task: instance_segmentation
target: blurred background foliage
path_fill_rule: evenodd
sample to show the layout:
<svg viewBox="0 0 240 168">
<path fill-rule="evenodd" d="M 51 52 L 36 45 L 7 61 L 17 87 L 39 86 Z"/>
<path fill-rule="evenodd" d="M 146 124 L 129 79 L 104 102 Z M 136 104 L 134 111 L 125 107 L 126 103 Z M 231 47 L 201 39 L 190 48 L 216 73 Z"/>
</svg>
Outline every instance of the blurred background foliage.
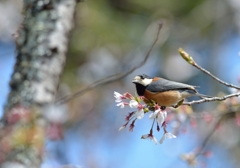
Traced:
<svg viewBox="0 0 240 168">
<path fill-rule="evenodd" d="M 147 63 L 122 80 L 95 89 L 73 100 L 68 103 L 68 119 L 64 139 L 47 142 L 47 152 L 44 166 L 66 164 L 73 164 L 91 168 L 122 167 L 187 167 L 186 163 L 182 162 L 179 157 L 183 153 L 189 152 L 199 146 L 209 129 L 211 123 L 208 125 L 199 118 L 199 128 L 192 127 L 190 120 L 186 120 L 184 126 L 188 131 L 179 131 L 178 138 L 165 143 L 161 146 L 155 146 L 151 142 L 140 140 L 141 135 L 148 133 L 151 123 L 146 118 L 136 123 L 136 127 L 132 134 L 126 131 L 118 132 L 118 128 L 124 123 L 124 117 L 130 109 L 119 110 L 115 105 L 113 91 L 135 93 L 135 89 L 131 81 L 135 75 L 144 73 L 153 76 L 160 76 L 168 79 L 200 86 L 199 91 L 204 94 L 215 95 L 230 92 L 226 87 L 222 86 L 186 63 L 178 54 L 178 48 L 182 47 L 202 66 L 221 78 L 231 83 L 238 84 L 240 71 L 239 60 L 240 5 L 240 0 L 167 0 L 86 0 L 77 5 L 75 21 L 75 27 L 70 38 L 68 57 L 59 88 L 59 97 L 75 92 L 102 78 L 119 72 L 124 73 L 130 68 L 141 62 L 155 37 L 159 21 L 164 23 L 160 34 L 160 38 Z M 239 164 L 237 160 L 240 158 L 239 149 L 239 129 L 231 119 L 226 130 L 211 140 L 206 148 L 214 152 L 213 158 L 201 160 L 199 166 L 218 167 L 235 167 Z M 20 16 L 21 10 L 20 1 L 8 0 L 1 0 L 0 5 L 1 10 L 0 21 L 0 35 L 3 43 L 13 40 L 11 36 L 17 29 L 22 20 Z M 222 109 L 216 109 L 217 103 L 207 103 L 203 105 L 194 105 L 192 111 L 196 112 L 219 113 Z M 235 139 L 230 144 L 229 139 Z M 8 54 L 1 54 L 2 58 Z M 13 9 L 7 11 L 7 7 Z M 161 135 L 156 137 L 160 139 Z"/>
</svg>

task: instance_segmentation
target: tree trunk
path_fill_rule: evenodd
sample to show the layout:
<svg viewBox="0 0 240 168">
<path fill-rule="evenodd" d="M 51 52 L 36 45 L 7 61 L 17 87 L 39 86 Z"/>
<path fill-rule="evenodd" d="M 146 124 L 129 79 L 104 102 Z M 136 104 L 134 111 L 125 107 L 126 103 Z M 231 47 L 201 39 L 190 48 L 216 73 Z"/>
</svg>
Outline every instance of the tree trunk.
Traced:
<svg viewBox="0 0 240 168">
<path fill-rule="evenodd" d="M 2 121 L 2 125 L 0 131 L 0 167 L 7 168 L 15 167 L 16 168 L 36 168 L 41 166 L 45 135 L 45 129 L 47 125 L 46 119 L 42 116 L 42 108 L 53 103 L 57 89 L 59 78 L 63 70 L 66 58 L 66 54 L 68 47 L 68 39 L 69 33 L 73 26 L 73 20 L 76 4 L 76 0 L 24 0 L 24 9 L 25 19 L 18 33 L 18 36 L 16 40 L 17 56 L 16 62 L 10 83 L 10 88 L 11 88 L 5 108 L 5 112 Z"/>
</svg>

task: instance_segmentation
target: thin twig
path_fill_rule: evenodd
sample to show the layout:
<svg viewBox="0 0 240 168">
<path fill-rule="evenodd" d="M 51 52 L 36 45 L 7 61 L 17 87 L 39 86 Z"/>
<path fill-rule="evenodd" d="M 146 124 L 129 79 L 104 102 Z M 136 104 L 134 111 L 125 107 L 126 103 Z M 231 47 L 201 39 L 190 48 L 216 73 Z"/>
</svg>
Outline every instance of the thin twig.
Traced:
<svg viewBox="0 0 240 168">
<path fill-rule="evenodd" d="M 97 87 L 111 83 L 117 80 L 119 80 L 125 77 L 131 73 L 145 64 L 151 53 L 155 45 L 159 38 L 159 34 L 162 27 L 163 23 L 160 23 L 159 25 L 157 34 L 155 39 L 150 48 L 145 56 L 144 60 L 137 65 L 131 69 L 124 73 L 119 73 L 112 75 L 109 76 L 105 78 L 95 82 L 91 84 L 87 87 L 86 88 L 76 92 L 76 93 L 71 94 L 63 97 L 55 101 L 57 102 L 54 103 L 61 104 L 65 103 L 79 96 L 84 94 L 89 91 L 94 89 Z"/>
<path fill-rule="evenodd" d="M 236 97 L 240 96 L 240 92 L 232 94 L 231 94 L 221 97 L 204 98 L 196 101 L 187 102 L 183 102 L 182 105 L 188 105 L 190 106 L 194 104 L 200 104 L 205 102 L 218 101 L 222 101 L 232 97 Z"/>
<path fill-rule="evenodd" d="M 185 51 L 181 48 L 178 50 L 180 54 L 188 63 L 197 68 L 214 79 L 220 83 L 228 87 L 234 88 L 240 90 L 240 87 L 232 84 L 230 84 L 222 80 L 215 76 L 211 73 L 197 64 L 191 56 Z"/>
<path fill-rule="evenodd" d="M 220 83 L 228 87 L 234 88 L 240 90 L 240 87 L 232 84 L 230 84 L 222 80 L 215 76 L 205 69 L 200 66 L 199 66 L 195 61 L 192 65 L 200 70 L 211 77 L 216 80 Z"/>
</svg>

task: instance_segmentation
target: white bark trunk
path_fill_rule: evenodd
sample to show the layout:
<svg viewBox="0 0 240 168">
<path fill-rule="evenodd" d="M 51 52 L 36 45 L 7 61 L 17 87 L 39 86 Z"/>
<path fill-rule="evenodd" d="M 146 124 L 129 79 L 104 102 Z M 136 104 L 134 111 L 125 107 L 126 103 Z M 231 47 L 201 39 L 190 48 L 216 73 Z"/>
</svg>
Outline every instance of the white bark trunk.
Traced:
<svg viewBox="0 0 240 168">
<path fill-rule="evenodd" d="M 68 47 L 68 37 L 73 25 L 74 14 L 77 1 L 75 0 L 24 0 L 24 8 L 25 18 L 22 27 L 19 31 L 19 36 L 16 41 L 17 53 L 17 59 L 10 83 L 11 88 L 5 108 L 5 114 L 3 119 L 4 123 L 2 128 L 0 128 L 0 147 L 1 147 L 3 139 L 13 141 L 8 143 L 12 145 L 7 152 L 3 153 L 5 158 L 0 164 L 0 168 L 34 168 L 40 167 L 42 159 L 40 153 L 41 153 L 40 144 L 44 144 L 44 133 L 43 122 L 44 118 L 27 118 L 30 124 L 20 118 L 18 122 L 14 122 L 14 120 L 9 121 L 8 117 L 13 115 L 12 109 L 18 110 L 23 107 L 27 109 L 21 113 L 34 113 L 38 114 L 42 107 L 50 104 L 54 102 L 55 95 L 57 88 L 60 76 L 63 70 L 66 58 L 66 54 Z M 19 144 L 18 137 L 17 136 L 27 138 L 20 141 L 25 143 L 30 142 L 30 145 L 23 144 Z M 5 136 L 1 133 L 5 132 L 9 129 L 8 135 Z M 23 131 L 19 136 L 15 134 Z M 23 134 L 32 133 L 28 136 Z M 37 139 L 39 144 L 35 143 Z"/>
</svg>

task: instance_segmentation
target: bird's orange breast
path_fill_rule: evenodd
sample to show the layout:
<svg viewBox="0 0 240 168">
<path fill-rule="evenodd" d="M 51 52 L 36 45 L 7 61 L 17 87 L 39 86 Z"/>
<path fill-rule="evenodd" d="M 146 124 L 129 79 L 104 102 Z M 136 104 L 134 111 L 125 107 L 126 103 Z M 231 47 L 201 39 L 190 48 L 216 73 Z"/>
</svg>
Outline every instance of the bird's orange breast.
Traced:
<svg viewBox="0 0 240 168">
<path fill-rule="evenodd" d="M 169 91 L 168 91 L 156 93 L 151 92 L 147 90 L 145 90 L 144 97 L 150 100 L 153 100 L 159 104 L 157 105 L 164 106 L 171 106 L 176 104 L 183 99 L 180 93 L 178 92 L 180 91 L 173 91 L 175 90 Z"/>
</svg>

